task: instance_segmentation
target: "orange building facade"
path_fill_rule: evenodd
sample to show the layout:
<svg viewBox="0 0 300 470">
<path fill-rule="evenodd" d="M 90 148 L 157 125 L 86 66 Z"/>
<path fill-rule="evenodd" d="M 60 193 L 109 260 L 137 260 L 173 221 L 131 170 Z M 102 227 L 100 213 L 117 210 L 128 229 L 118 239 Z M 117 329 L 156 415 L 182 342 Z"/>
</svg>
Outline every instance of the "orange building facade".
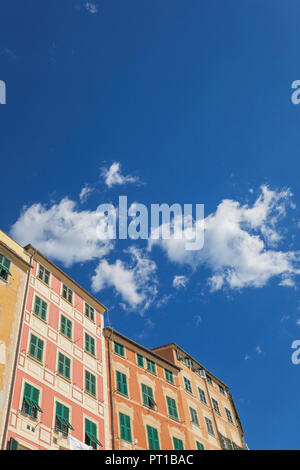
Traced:
<svg viewBox="0 0 300 470">
<path fill-rule="evenodd" d="M 190 356 L 174 343 L 150 350 L 140 345 L 111 328 L 104 328 L 104 334 L 106 341 L 106 352 L 108 368 L 108 400 L 110 411 L 111 449 L 120 450 L 223 450 L 245 449 L 243 431 L 229 388 L 221 381 L 211 374 Z"/>
</svg>

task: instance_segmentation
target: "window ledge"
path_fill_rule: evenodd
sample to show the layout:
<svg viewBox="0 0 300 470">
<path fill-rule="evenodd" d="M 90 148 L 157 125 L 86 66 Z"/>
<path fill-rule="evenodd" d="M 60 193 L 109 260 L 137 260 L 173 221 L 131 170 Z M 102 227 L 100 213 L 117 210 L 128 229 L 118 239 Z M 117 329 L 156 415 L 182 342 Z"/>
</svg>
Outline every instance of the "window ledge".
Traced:
<svg viewBox="0 0 300 470">
<path fill-rule="evenodd" d="M 68 378 L 61 374 L 62 373 L 56 372 L 56 377 L 57 375 L 60 379 L 61 378 L 70 384 L 71 384 L 71 379 Z"/>
<path fill-rule="evenodd" d="M 38 319 L 44 323 L 48 325 L 48 321 L 46 320 L 45 320 L 33 311 L 31 312 L 34 317 Z"/>
</svg>

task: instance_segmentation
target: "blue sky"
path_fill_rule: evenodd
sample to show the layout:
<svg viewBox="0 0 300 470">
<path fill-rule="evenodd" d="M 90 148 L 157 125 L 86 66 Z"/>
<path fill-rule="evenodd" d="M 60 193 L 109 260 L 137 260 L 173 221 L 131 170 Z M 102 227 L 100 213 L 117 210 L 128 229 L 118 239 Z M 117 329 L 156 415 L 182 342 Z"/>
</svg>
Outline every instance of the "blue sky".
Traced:
<svg viewBox="0 0 300 470">
<path fill-rule="evenodd" d="M 291 104 L 291 83 L 299 78 L 299 2 L 272 0 L 208 0 L 95 1 L 65 0 L 19 2 L 12 0 L 1 4 L 0 57 L 0 77 L 7 85 L 7 104 L 0 107 L 1 138 L 0 145 L 2 175 L 1 228 L 16 237 L 19 242 L 35 244 L 110 308 L 109 318 L 112 326 L 146 346 L 152 347 L 169 342 L 177 342 L 231 387 L 244 426 L 248 447 L 258 449 L 294 449 L 299 447 L 298 430 L 299 414 L 298 395 L 300 367 L 291 362 L 291 343 L 300 337 L 299 262 L 300 232 L 299 144 L 300 136 L 300 107 Z M 168 244 L 158 244 L 149 250 L 144 240 L 100 244 L 95 235 L 98 204 L 110 202 L 117 205 L 119 195 L 127 195 L 129 203 L 204 203 L 207 228 L 204 250 L 192 261 L 180 246 L 173 253 Z M 83 187 L 90 191 L 81 199 Z"/>
</svg>

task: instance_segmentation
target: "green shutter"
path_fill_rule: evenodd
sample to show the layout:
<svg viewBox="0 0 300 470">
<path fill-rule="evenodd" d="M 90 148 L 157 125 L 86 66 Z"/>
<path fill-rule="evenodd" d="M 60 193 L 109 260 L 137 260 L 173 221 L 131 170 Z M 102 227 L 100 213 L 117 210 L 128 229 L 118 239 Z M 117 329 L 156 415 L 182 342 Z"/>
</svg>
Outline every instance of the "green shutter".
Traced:
<svg viewBox="0 0 300 470">
<path fill-rule="evenodd" d="M 63 434 L 68 434 L 69 430 L 70 429 L 75 430 L 72 426 L 69 421 L 69 408 L 58 402 L 56 402 L 55 426 L 55 430 L 58 431 L 65 433 Z"/>
<path fill-rule="evenodd" d="M 157 429 L 154 428 L 148 425 L 147 426 L 148 444 L 149 450 L 160 450 L 160 447 L 159 442 Z"/>
<path fill-rule="evenodd" d="M 85 350 L 91 354 L 95 356 L 95 339 L 89 335 L 90 334 L 85 333 Z"/>
<path fill-rule="evenodd" d="M 123 357 L 124 357 L 124 346 L 116 342 L 114 342 L 114 352 L 119 355 Z"/>
<path fill-rule="evenodd" d="M 130 417 L 122 413 L 119 413 L 120 431 L 120 436 L 122 440 L 132 443 L 131 430 L 130 421 Z"/>
<path fill-rule="evenodd" d="M 155 374 L 156 374 L 156 364 L 151 360 L 147 358 L 146 360 L 147 364 L 147 370 L 152 373 Z"/>
<path fill-rule="evenodd" d="M 11 436 L 9 443 L 9 450 L 18 450 L 18 441 L 17 441 L 13 438 Z"/>
<path fill-rule="evenodd" d="M 143 404 L 148 407 L 152 408 L 157 405 L 156 404 L 154 400 L 152 388 L 142 384 L 142 392 Z"/>
<path fill-rule="evenodd" d="M 29 349 L 29 355 L 41 362 L 42 362 L 43 357 L 43 353 L 44 341 L 32 334 L 31 335 Z"/>
<path fill-rule="evenodd" d="M 183 444 L 182 440 L 181 440 L 177 438 L 173 437 L 174 450 L 184 450 Z"/>
<path fill-rule="evenodd" d="M 116 377 L 117 387 L 117 391 L 127 396 L 128 396 L 127 382 L 127 378 L 126 375 L 118 371 L 116 371 Z"/>
<path fill-rule="evenodd" d="M 207 404 L 205 393 L 201 388 L 198 388 L 200 400 L 205 404 Z"/>
<path fill-rule="evenodd" d="M 39 405 L 39 396 L 40 392 L 38 389 L 27 383 L 25 383 L 23 400 L 22 411 L 31 416 L 35 418 L 37 417 L 37 412 L 43 412 Z"/>
<path fill-rule="evenodd" d="M 201 442 L 197 441 L 196 440 L 197 449 L 200 450 L 204 450 L 204 446 Z"/>
<path fill-rule="evenodd" d="M 197 411 L 191 407 L 189 408 L 190 410 L 191 420 L 193 424 L 199 425 L 198 417 L 197 415 Z"/>
<path fill-rule="evenodd" d="M 139 367 L 144 368 L 144 359 L 142 355 L 138 354 L 137 355 L 137 363 Z"/>
<path fill-rule="evenodd" d="M 167 396 L 166 398 L 167 402 L 169 416 L 174 417 L 172 418 L 178 419 L 178 416 L 176 402 L 174 399 Z"/>
<path fill-rule="evenodd" d="M 35 297 L 34 312 L 34 313 L 41 318 L 46 321 L 47 315 L 47 311 L 48 305 L 44 300 L 37 296 Z"/>
<path fill-rule="evenodd" d="M 96 396 L 96 378 L 93 374 L 86 370 L 85 373 L 85 389 L 86 391 L 94 396 Z"/>
<path fill-rule="evenodd" d="M 11 277 L 10 269 L 11 261 L 5 257 L 6 256 L 0 254 L 0 277 L 6 281 L 7 281 L 9 274 Z"/>
<path fill-rule="evenodd" d="M 63 354 L 59 352 L 58 359 L 58 372 L 63 376 L 68 379 L 70 379 L 70 368 L 71 362 L 69 358 Z"/>
<path fill-rule="evenodd" d="M 167 381 L 173 384 L 174 382 L 173 373 L 167 369 L 165 369 L 165 377 Z"/>
<path fill-rule="evenodd" d="M 67 318 L 63 315 L 61 315 L 61 322 L 60 329 L 61 333 L 68 337 L 70 340 L 72 337 L 72 321 Z"/>
</svg>

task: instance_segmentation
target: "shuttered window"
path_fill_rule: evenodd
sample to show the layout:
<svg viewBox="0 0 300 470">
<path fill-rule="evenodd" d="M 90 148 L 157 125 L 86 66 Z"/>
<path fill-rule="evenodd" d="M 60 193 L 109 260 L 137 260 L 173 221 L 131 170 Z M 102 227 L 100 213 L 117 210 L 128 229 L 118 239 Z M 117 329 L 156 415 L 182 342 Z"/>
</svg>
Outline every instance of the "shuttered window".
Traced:
<svg viewBox="0 0 300 470">
<path fill-rule="evenodd" d="M 98 445 L 102 447 L 103 447 L 101 443 L 97 438 L 97 428 L 96 424 L 89 420 L 90 419 L 85 418 L 85 444 L 91 446 L 96 450 Z"/>
<path fill-rule="evenodd" d="M 41 362 L 42 362 L 43 358 L 43 355 L 44 341 L 32 334 L 31 335 L 30 340 L 29 351 L 29 355 L 34 358 Z"/>
<path fill-rule="evenodd" d="M 141 387 L 142 389 L 142 395 L 143 403 L 144 405 L 153 409 L 156 405 L 155 400 L 154 402 L 153 392 L 152 388 L 144 384 L 143 383 Z"/>
<path fill-rule="evenodd" d="M 7 258 L 4 255 L 0 254 L 0 278 L 3 280 L 7 281 L 9 275 L 11 275 L 10 270 L 11 261 Z"/>
<path fill-rule="evenodd" d="M 168 411 L 169 416 L 177 420 L 178 418 L 178 414 L 177 409 L 176 402 L 174 399 L 167 396 L 166 399 L 167 403 Z"/>
<path fill-rule="evenodd" d="M 34 418 L 37 418 L 37 414 L 38 412 L 42 412 L 42 410 L 39 405 L 39 396 L 40 392 L 38 389 L 27 383 L 25 383 L 24 388 L 24 392 L 22 406 L 22 412 Z"/>
<path fill-rule="evenodd" d="M 173 440 L 174 450 L 184 450 L 183 443 L 183 441 L 177 438 L 173 437 Z"/>
<path fill-rule="evenodd" d="M 129 416 L 122 413 L 119 413 L 120 433 L 120 437 L 121 439 L 130 443 L 132 442 L 131 429 L 130 421 L 130 417 Z"/>
<path fill-rule="evenodd" d="M 128 396 L 127 382 L 127 378 L 126 375 L 118 371 L 116 371 L 116 375 L 117 391 L 127 396 Z"/>
<path fill-rule="evenodd" d="M 70 371 L 71 361 L 68 357 L 63 354 L 59 352 L 58 357 L 58 373 L 68 379 L 70 379 Z"/>
<path fill-rule="evenodd" d="M 159 442 L 157 429 L 154 428 L 148 425 L 147 424 L 147 428 L 148 444 L 149 450 L 160 450 L 160 447 Z"/>
<path fill-rule="evenodd" d="M 48 306 L 47 302 L 46 302 L 38 296 L 36 294 L 35 299 L 33 311 L 36 315 L 45 321 L 46 321 L 47 317 L 47 312 Z"/>
<path fill-rule="evenodd" d="M 61 315 L 60 330 L 60 332 L 70 339 L 72 338 L 72 321 L 67 318 L 63 315 Z"/>
<path fill-rule="evenodd" d="M 85 333 L 85 350 L 94 356 L 95 356 L 95 339 L 87 333 Z"/>
<path fill-rule="evenodd" d="M 69 434 L 69 429 L 70 429 L 74 430 L 69 421 L 69 408 L 58 402 L 56 402 L 55 426 L 55 428 L 56 432 L 61 432 L 65 435 Z"/>
</svg>

